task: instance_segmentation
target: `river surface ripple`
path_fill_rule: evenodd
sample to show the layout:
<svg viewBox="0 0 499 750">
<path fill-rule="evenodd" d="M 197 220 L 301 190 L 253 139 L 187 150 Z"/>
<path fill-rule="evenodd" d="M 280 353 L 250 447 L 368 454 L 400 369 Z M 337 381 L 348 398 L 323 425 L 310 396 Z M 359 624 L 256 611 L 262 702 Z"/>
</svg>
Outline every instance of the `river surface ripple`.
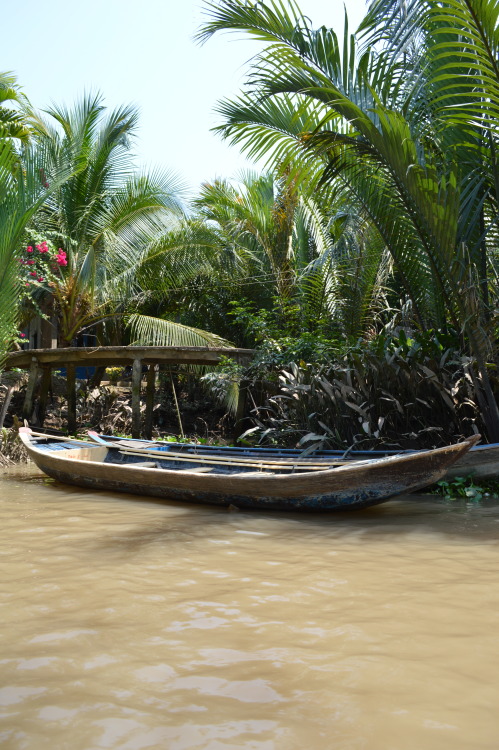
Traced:
<svg viewBox="0 0 499 750">
<path fill-rule="evenodd" d="M 495 749 L 499 746 L 498 632 L 499 628 L 499 505 L 492 501 L 481 505 L 410 495 L 358 513 L 319 515 L 264 514 L 135 499 L 126 495 L 85 491 L 51 482 L 32 467 L 10 469 L 0 476 L 0 523 L 2 531 L 0 746 L 8 750 L 79 750 L 164 748 L 168 750 L 304 750 L 466 750 Z"/>
</svg>

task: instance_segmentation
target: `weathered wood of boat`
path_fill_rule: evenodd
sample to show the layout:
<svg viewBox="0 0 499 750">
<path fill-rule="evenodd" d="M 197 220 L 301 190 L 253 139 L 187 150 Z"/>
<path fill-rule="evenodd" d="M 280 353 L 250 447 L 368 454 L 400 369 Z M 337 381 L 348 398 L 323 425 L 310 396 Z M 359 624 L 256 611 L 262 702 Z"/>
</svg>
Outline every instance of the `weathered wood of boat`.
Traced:
<svg viewBox="0 0 499 750">
<path fill-rule="evenodd" d="M 103 445 L 82 441 L 63 440 L 37 434 L 26 428 L 21 428 L 20 435 L 30 457 L 43 472 L 62 482 L 95 489 L 102 489 L 189 502 L 274 510 L 301 511 L 323 511 L 362 508 L 383 502 L 391 497 L 423 488 L 441 478 L 449 466 L 468 451 L 480 439 L 476 436 L 456 445 L 420 453 L 347 463 L 339 466 L 324 465 L 291 466 L 285 462 L 274 460 L 237 459 L 220 456 L 170 456 L 151 447 L 147 449 Z"/>
<path fill-rule="evenodd" d="M 288 460 L 294 465 L 299 461 L 308 461 L 313 459 L 315 464 L 322 462 L 327 466 L 331 460 L 340 461 L 361 460 L 381 458 L 388 456 L 421 452 L 419 451 L 365 450 L 344 451 L 340 450 L 318 450 L 303 458 L 304 451 L 299 449 L 249 446 L 236 447 L 228 446 L 223 447 L 200 444 L 157 441 L 133 440 L 122 438 L 118 439 L 111 436 L 88 432 L 92 439 L 99 439 L 105 442 L 123 445 L 132 443 L 138 447 L 156 446 L 160 450 L 198 455 L 221 455 L 260 458 L 279 458 L 283 460 Z M 463 456 L 450 466 L 445 475 L 444 479 L 451 479 L 457 476 L 464 476 L 471 475 L 475 478 L 486 479 L 499 477 L 499 443 L 475 445 Z"/>
</svg>

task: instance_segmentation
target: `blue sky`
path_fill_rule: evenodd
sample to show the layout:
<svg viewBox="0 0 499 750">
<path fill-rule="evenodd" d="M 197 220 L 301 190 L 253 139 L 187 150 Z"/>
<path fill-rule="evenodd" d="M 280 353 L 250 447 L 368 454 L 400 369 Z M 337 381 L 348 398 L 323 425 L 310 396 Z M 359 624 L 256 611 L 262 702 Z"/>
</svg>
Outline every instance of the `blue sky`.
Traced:
<svg viewBox="0 0 499 750">
<path fill-rule="evenodd" d="M 141 109 L 140 127 L 136 150 L 139 164 L 175 171 L 193 191 L 201 182 L 218 176 L 234 177 L 247 163 L 239 152 L 210 131 L 219 121 L 213 110 L 218 100 L 237 95 L 242 85 L 248 61 L 259 49 L 256 44 L 233 34 L 217 35 L 201 47 L 193 38 L 203 19 L 202 0 L 88 0 L 78 2 L 65 0 L 25 0 L 17 4 L 9 3 L 2 11 L 4 26 L 0 56 L 0 69 L 14 71 L 29 98 L 36 107 L 43 108 L 54 102 L 71 105 L 84 91 L 101 91 L 110 107 L 132 102 Z M 343 3 L 339 0 L 301 0 L 300 7 L 316 26 L 328 25 L 343 33 Z M 346 4 L 352 30 L 363 16 L 365 7 L 363 0 L 352 0 Z"/>
</svg>

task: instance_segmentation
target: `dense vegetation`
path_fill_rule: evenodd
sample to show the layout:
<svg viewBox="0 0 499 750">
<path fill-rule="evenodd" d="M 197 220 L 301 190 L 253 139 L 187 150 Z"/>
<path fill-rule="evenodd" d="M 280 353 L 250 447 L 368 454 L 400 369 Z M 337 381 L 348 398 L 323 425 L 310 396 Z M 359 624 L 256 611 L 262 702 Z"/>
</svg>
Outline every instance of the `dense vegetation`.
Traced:
<svg viewBox="0 0 499 750">
<path fill-rule="evenodd" d="M 206 183 L 190 206 L 184 208 L 178 187 L 169 176 L 135 174 L 130 157 L 137 113 L 127 107 L 107 115 L 99 98 L 85 99 L 70 112 L 53 108 L 45 120 L 31 109 L 10 75 L 0 78 L 0 181 L 1 339 L 7 349 L 21 318 L 40 312 L 58 316 L 60 342 L 66 345 L 91 325 L 102 343 L 195 343 L 225 340 L 259 349 L 255 362 L 246 373 L 228 363 L 219 375 L 206 375 L 206 382 L 219 397 L 230 399 L 239 383 L 248 389 L 253 422 L 251 435 L 294 442 L 435 445 L 478 430 L 490 440 L 499 441 L 497 317 L 499 216 L 499 2 L 495 0 L 374 0 L 356 34 L 349 34 L 347 20 L 342 40 L 329 28 L 314 29 L 294 1 L 207 0 L 201 41 L 220 31 L 235 31 L 263 41 L 261 54 L 252 62 L 247 87 L 236 100 L 220 102 L 220 133 L 254 157 L 266 159 L 266 173 Z M 31 271 L 27 251 L 42 245 L 45 265 Z M 18 107 L 7 111 L 2 102 L 9 100 Z"/>
</svg>

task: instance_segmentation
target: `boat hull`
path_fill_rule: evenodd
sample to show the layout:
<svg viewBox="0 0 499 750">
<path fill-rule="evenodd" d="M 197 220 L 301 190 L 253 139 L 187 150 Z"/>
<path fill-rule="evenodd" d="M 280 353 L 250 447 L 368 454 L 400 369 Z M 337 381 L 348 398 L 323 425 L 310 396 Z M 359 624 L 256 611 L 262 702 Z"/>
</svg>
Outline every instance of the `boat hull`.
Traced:
<svg viewBox="0 0 499 750">
<path fill-rule="evenodd" d="M 89 444 L 80 447 L 51 451 L 49 440 L 45 446 L 31 444 L 28 432 L 20 434 L 31 458 L 44 473 L 62 482 L 86 488 L 133 494 L 139 497 L 151 497 L 177 501 L 255 509 L 317 512 L 360 509 L 381 503 L 394 496 L 420 489 L 440 479 L 445 473 L 449 465 L 467 451 L 474 440 L 457 445 L 408 456 L 395 456 L 380 460 L 352 462 L 337 468 L 300 473 L 271 474 L 230 466 L 211 474 L 196 474 L 192 465 L 186 469 L 171 468 L 174 461 L 166 458 L 156 461 L 157 468 L 144 468 L 135 464 L 141 459 L 117 449 Z"/>
<path fill-rule="evenodd" d="M 218 492 L 208 492 L 200 490 L 188 490 L 184 488 L 146 485 L 140 482 L 125 482 L 121 479 L 114 480 L 109 476 L 98 479 L 93 476 L 78 475 L 53 469 L 43 470 L 50 476 L 63 483 L 94 490 L 104 490 L 129 494 L 144 498 L 156 498 L 173 501 L 228 507 L 232 506 L 239 509 L 257 509 L 296 512 L 326 512 L 367 508 L 384 502 L 396 495 L 414 490 L 401 490 L 389 488 L 388 493 L 383 489 L 377 490 L 352 491 L 327 493 L 296 498 L 280 498 L 273 496 L 256 497 L 234 493 L 230 495 Z"/>
</svg>

